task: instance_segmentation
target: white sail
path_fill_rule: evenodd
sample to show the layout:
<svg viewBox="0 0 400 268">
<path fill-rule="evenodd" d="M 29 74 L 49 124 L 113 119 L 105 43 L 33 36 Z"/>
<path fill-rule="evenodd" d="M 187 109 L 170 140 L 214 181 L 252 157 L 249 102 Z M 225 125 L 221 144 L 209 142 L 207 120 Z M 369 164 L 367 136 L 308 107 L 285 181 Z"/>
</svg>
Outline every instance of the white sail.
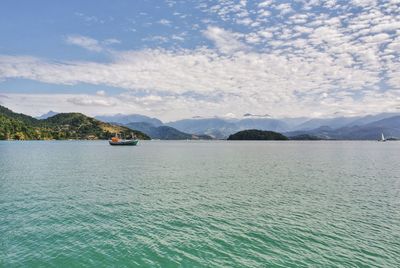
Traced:
<svg viewBox="0 0 400 268">
<path fill-rule="evenodd" d="M 385 138 L 383 132 L 381 135 L 381 140 L 384 141 L 385 141 Z"/>
</svg>

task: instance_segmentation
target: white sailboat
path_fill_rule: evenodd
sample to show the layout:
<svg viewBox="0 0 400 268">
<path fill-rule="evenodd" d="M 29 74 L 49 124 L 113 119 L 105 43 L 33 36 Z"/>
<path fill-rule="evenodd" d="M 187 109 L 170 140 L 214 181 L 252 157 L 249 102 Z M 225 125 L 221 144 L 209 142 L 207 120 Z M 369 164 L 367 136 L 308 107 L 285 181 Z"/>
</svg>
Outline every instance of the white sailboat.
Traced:
<svg viewBox="0 0 400 268">
<path fill-rule="evenodd" d="M 378 141 L 384 142 L 386 141 L 386 140 L 383 133 L 381 135 L 381 140 Z"/>
</svg>

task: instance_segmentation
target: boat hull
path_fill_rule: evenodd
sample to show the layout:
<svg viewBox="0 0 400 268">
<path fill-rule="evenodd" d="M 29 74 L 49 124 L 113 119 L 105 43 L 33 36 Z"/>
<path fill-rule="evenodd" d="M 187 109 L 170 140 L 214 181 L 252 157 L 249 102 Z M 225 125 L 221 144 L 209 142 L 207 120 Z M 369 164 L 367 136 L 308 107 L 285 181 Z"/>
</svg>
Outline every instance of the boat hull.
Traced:
<svg viewBox="0 0 400 268">
<path fill-rule="evenodd" d="M 133 146 L 137 145 L 138 141 L 139 140 L 123 140 L 114 142 L 114 141 L 109 140 L 109 144 L 113 146 L 124 146 L 122 145 L 129 146 Z"/>
</svg>

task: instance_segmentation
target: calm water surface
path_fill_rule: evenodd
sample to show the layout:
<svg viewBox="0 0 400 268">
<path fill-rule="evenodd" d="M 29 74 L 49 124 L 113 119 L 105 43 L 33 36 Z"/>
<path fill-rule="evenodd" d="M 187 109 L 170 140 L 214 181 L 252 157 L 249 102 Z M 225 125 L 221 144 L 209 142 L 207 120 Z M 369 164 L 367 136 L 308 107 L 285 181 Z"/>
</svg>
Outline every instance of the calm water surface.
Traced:
<svg viewBox="0 0 400 268">
<path fill-rule="evenodd" d="M 136 147 L 111 147 L 104 141 L 63 141 L 57 142 L 33 141 L 29 142 L 0 142 L 0 267 L 7 267 L 196 267 L 337 267 L 399 267 L 400 259 L 400 142 L 216 142 L 158 141 L 142 142 Z"/>
</svg>

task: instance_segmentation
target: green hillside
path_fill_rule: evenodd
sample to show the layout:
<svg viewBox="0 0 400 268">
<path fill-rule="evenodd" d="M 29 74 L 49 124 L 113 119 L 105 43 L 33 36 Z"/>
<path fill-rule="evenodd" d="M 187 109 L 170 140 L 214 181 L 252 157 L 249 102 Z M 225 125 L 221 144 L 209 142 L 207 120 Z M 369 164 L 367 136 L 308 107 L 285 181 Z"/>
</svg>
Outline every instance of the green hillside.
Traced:
<svg viewBox="0 0 400 268">
<path fill-rule="evenodd" d="M 21 120 L 10 118 L 1 114 L 0 115 L 0 140 L 11 139 L 37 139 L 41 135 L 37 132 L 41 132 L 36 129 L 36 128 L 26 124 L 26 123 Z"/>
<path fill-rule="evenodd" d="M 26 124 L 33 125 L 38 124 L 39 122 L 39 120 L 27 115 L 19 113 L 16 113 L 5 107 L 0 105 L 0 115 L 16 120 L 17 120 Z"/>
<path fill-rule="evenodd" d="M 105 123 L 79 113 L 61 113 L 43 120 L 38 120 L 32 117 L 22 114 L 15 113 L 8 109 L 0 105 L 0 140 L 12 139 L 19 140 L 31 140 L 66 139 L 108 139 L 116 133 L 122 133 L 125 137 L 130 137 L 132 132 L 138 139 L 151 139 L 147 135 L 141 132 L 124 127 Z"/>
</svg>

